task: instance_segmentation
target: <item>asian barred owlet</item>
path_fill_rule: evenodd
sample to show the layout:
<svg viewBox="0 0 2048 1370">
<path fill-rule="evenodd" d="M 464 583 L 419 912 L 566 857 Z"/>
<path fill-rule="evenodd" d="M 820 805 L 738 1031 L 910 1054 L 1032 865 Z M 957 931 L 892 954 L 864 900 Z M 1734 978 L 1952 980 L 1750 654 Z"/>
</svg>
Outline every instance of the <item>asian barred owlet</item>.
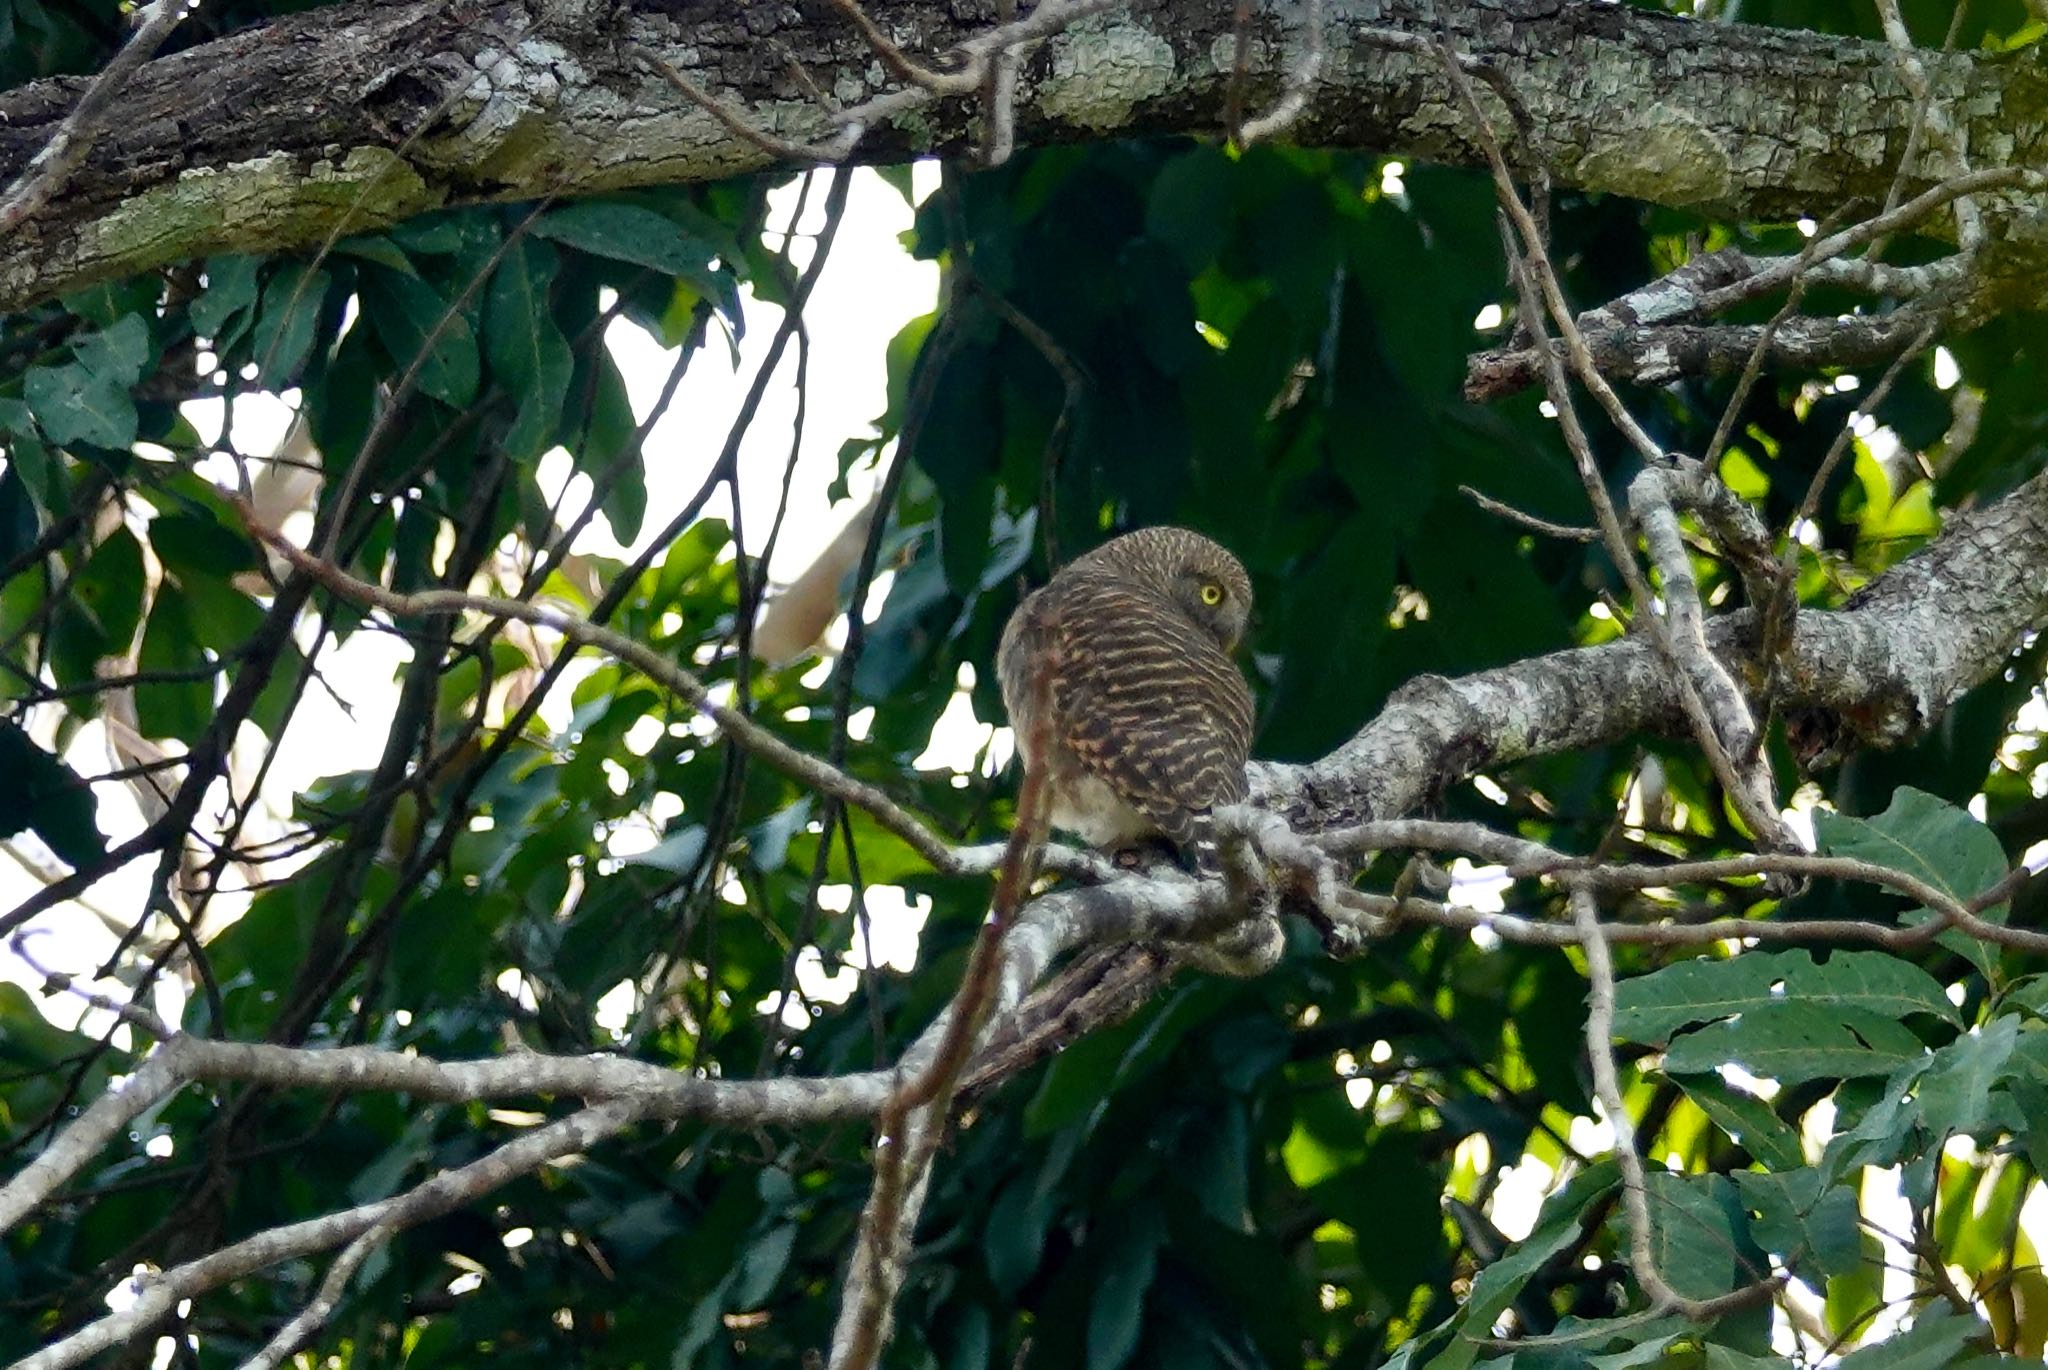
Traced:
<svg viewBox="0 0 2048 1370">
<path fill-rule="evenodd" d="M 1044 768 L 1051 790 L 1051 823 L 1096 845 L 1122 847 L 1161 835 L 1185 849 L 1200 836 L 1210 808 L 1244 799 L 1253 720 L 1252 696 L 1231 657 L 1249 622 L 1252 591 L 1244 567 L 1217 543 L 1186 529 L 1159 526 L 1125 534 L 1073 561 L 1022 602 L 1005 627 L 997 658 L 1002 694 L 1028 774 Z M 1041 724 L 1034 711 L 1041 701 L 1050 715 Z"/>
</svg>

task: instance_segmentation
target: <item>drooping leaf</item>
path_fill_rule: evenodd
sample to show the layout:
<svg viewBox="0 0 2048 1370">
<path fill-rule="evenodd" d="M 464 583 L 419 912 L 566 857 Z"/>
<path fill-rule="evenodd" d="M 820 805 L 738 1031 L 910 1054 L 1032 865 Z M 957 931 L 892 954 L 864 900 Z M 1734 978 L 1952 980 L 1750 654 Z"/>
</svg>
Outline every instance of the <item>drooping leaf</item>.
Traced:
<svg viewBox="0 0 2048 1370">
<path fill-rule="evenodd" d="M 76 868 L 105 854 L 107 844 L 96 823 L 96 804 L 91 790 L 68 764 L 37 745 L 13 720 L 0 719 L 0 775 L 9 779 L 0 789 L 0 838 L 31 829 L 61 860 Z"/>
<path fill-rule="evenodd" d="M 707 265 L 714 252 L 671 219 L 645 206 L 616 201 L 586 200 L 548 211 L 530 229 L 534 237 L 553 240 L 601 257 L 650 268 L 691 282 L 711 294 L 718 288 Z"/>
<path fill-rule="evenodd" d="M 549 307 L 549 290 L 557 269 L 556 253 L 550 245 L 527 238 L 513 244 L 491 279 L 485 305 L 485 342 L 494 380 L 514 397 L 515 413 L 504 440 L 507 453 L 517 462 L 530 462 L 554 441 L 573 367 L 573 357 Z"/>
<path fill-rule="evenodd" d="M 137 658 L 142 672 L 161 677 L 135 686 L 136 724 L 145 736 L 176 739 L 191 745 L 204 732 L 212 718 L 214 699 L 213 680 L 194 614 L 186 593 L 173 585 L 160 585 L 148 616 Z"/>
<path fill-rule="evenodd" d="M 365 313 L 403 371 L 416 371 L 418 390 L 458 409 L 475 400 L 480 380 L 480 360 L 475 334 L 465 313 L 420 277 L 370 266 L 361 273 L 359 284 Z"/>
<path fill-rule="evenodd" d="M 1725 1083 L 1718 1075 L 1695 1075 L 1673 1074 L 1672 1078 L 1715 1124 L 1744 1146 L 1757 1161 L 1773 1172 L 1794 1169 L 1803 1164 L 1803 1154 L 1797 1132 L 1774 1113 L 1769 1103 L 1755 1095 Z"/>
</svg>

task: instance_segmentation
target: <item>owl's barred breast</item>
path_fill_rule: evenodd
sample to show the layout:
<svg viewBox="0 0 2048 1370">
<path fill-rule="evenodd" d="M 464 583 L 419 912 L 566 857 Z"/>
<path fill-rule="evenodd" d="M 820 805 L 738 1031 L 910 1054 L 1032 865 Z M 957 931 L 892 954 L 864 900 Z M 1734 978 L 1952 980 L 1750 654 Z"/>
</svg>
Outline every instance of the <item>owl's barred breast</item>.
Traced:
<svg viewBox="0 0 2048 1370">
<path fill-rule="evenodd" d="M 1065 568 L 1021 604 L 1006 627 L 998 654 L 998 678 L 1025 766 L 1045 773 L 1052 788 L 1052 824 L 1097 845 L 1126 845 L 1155 834 L 1190 842 L 1210 807 L 1242 799 L 1253 718 L 1250 693 L 1227 651 L 1249 614 L 1249 582 L 1241 566 L 1217 544 L 1183 529 L 1148 529 L 1114 540 Z"/>
</svg>

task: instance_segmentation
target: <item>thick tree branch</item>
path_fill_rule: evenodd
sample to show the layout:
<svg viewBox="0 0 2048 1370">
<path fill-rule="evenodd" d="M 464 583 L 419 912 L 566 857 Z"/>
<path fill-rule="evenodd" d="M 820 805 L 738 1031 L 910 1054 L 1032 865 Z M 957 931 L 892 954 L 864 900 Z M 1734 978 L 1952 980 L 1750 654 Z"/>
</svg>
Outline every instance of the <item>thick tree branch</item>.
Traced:
<svg viewBox="0 0 2048 1370">
<path fill-rule="evenodd" d="M 1843 611 L 1801 613 L 1783 670 L 1780 704 L 1833 711 L 1853 721 L 1853 733 L 1878 744 L 1897 742 L 1926 728 L 1963 693 L 2001 669 L 2024 633 L 2048 622 L 2048 475 L 2043 473 L 1989 506 L 1953 515 L 1943 536 L 1860 591 Z M 1464 777 L 1531 756 L 1573 751 L 1679 727 L 1678 703 L 1666 664 L 1648 643 L 1630 640 L 1560 652 L 1455 680 L 1427 676 L 1411 681 L 1363 731 L 1325 759 L 1300 767 L 1253 763 L 1253 797 L 1305 831 L 1404 814 Z M 1720 617 L 1708 625 L 1708 641 L 1740 677 L 1756 677 L 1756 618 L 1747 612 Z"/>
<path fill-rule="evenodd" d="M 821 8 L 684 4 L 660 12 L 624 7 L 613 24 L 593 24 L 555 0 L 342 4 L 291 17 L 144 65 L 127 87 L 119 120 L 37 219 L 0 248 L 0 308 L 16 308 L 93 282 L 219 252 L 303 248 L 445 205 L 716 179 L 773 161 L 772 149 L 842 132 L 777 54 L 792 56 L 842 108 L 868 107 L 856 156 L 882 161 L 974 148 L 982 102 L 897 82 L 853 23 Z M 1545 169 L 1560 183 L 1743 218 L 1822 214 L 1847 203 L 1884 204 L 1920 108 L 1897 54 L 1887 45 L 1798 32 L 1675 20 L 1626 5 L 1558 5 L 1547 0 L 1329 0 L 1321 6 L 1320 64 L 1310 85 L 1293 53 L 1312 50 L 1292 0 L 1268 0 L 1254 10 L 1245 76 L 1248 95 L 1292 105 L 1292 137 L 1463 164 L 1481 161 L 1476 135 L 1433 53 L 1391 50 L 1360 35 L 1368 27 L 1434 41 L 1438 32 L 1513 86 L 1525 108 L 1528 145 L 1510 151 L 1520 170 Z M 1219 125 L 1232 76 L 1231 8 L 1187 0 L 1134 0 L 1048 36 L 1017 74 L 1009 137 L 1018 147 L 1111 135 L 1207 134 Z M 1928 52 L 1916 63 L 1980 171 L 2048 166 L 2035 67 L 1982 54 Z M 987 29 L 937 0 L 875 0 L 863 13 L 924 71 L 948 55 L 988 72 Z M 13 177 L 44 147 L 73 104 L 75 83 L 43 82 L 0 96 L 0 176 Z M 1984 190 L 1972 199 L 1998 252 L 2027 258 L 2048 243 L 2044 221 L 2013 212 L 2026 198 Z M 652 56 L 766 136 L 746 136 L 647 64 Z M 2039 301 L 2041 277 L 2004 271 L 1997 308 Z M 1904 192 L 1917 195 L 1953 163 L 1906 168 Z"/>
</svg>

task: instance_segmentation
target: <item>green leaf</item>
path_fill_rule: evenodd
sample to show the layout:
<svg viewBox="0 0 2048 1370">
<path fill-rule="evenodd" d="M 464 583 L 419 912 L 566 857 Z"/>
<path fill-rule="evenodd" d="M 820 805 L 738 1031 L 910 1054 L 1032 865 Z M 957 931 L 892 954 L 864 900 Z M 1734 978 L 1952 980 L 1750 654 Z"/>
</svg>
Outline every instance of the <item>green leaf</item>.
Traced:
<svg viewBox="0 0 2048 1370">
<path fill-rule="evenodd" d="M 1586 1356 L 1584 1363 L 1586 1370 L 1634 1370 L 1664 1362 L 1666 1348 L 1680 1337 L 1696 1333 L 1696 1326 L 1685 1319 L 1676 1315 L 1645 1322 L 1623 1319 L 1607 1322 L 1591 1321 L 1569 1318 L 1560 1323 L 1555 1338 L 1560 1343 L 1569 1340 L 1579 1347 L 1621 1344 L 1620 1348 L 1604 1354 Z M 1536 1346 L 1541 1347 L 1543 1339 L 1536 1339 Z"/>
<path fill-rule="evenodd" d="M 342 239 L 333 245 L 332 252 L 338 255 L 350 256 L 377 264 L 392 271 L 407 275 L 418 275 L 417 270 L 405 251 L 386 234 L 368 234 Z"/>
<path fill-rule="evenodd" d="M 204 290 L 188 306 L 188 316 L 194 329 L 221 349 L 230 346 L 246 324 L 245 316 L 257 301 L 259 258 L 251 255 L 228 255 L 208 259 L 205 265 Z"/>
<path fill-rule="evenodd" d="M 596 361 L 595 385 L 584 441 L 573 453 L 576 468 L 588 476 L 601 492 L 599 506 L 619 543 L 630 544 L 639 534 L 646 507 L 645 452 L 634 447 L 638 432 L 625 383 L 607 351 L 599 350 Z"/>
<path fill-rule="evenodd" d="M 1780 1001 L 1761 1005 L 1732 1020 L 1718 1022 L 1675 1039 L 1666 1051 L 1665 1066 L 1672 1073 L 1716 1071 L 1722 1064 L 1737 1063 L 1753 1073 L 1789 1085 L 1815 1079 L 1888 1075 L 1904 1063 L 1919 1059 L 1925 1052 L 1918 1040 L 1894 1020 L 1843 1005 Z"/>
<path fill-rule="evenodd" d="M 1916 1098 L 1924 1117 L 1947 1133 L 1980 1135 L 2008 1126 L 2023 1132 L 2029 1122 L 2018 1115 L 2009 1096 L 1993 1090 L 2013 1073 L 2009 1068 L 2019 1041 L 2020 1020 L 2014 1016 L 2000 1016 L 1938 1051 L 1920 1080 Z"/>
<path fill-rule="evenodd" d="M 1561 1252 L 1581 1239 L 1580 1218 L 1585 1208 L 1620 1183 L 1618 1166 L 1610 1158 L 1583 1169 L 1544 1202 L 1534 1231 L 1508 1253 L 1479 1271 L 1473 1278 L 1464 1306 L 1450 1322 L 1458 1336 L 1424 1365 L 1426 1370 L 1464 1370 L 1477 1361 L 1481 1338 L 1492 1338 L 1495 1323 L 1520 1295 L 1528 1282 Z"/>
<path fill-rule="evenodd" d="M 1961 1317 L 1941 1310 L 1939 1305 L 1930 1304 L 1917 1318 L 1912 1328 L 1874 1345 L 1864 1347 L 1838 1361 L 1838 1370 L 1945 1370 L 1956 1363 L 1967 1346 L 1981 1338 L 1988 1338 L 1990 1327 L 1974 1318 Z"/>
<path fill-rule="evenodd" d="M 125 526 L 114 529 L 95 549 L 71 581 L 67 592 L 70 606 L 87 611 L 98 630 L 99 641 L 95 656 L 126 654 L 141 618 L 145 578 L 141 544 Z"/>
<path fill-rule="evenodd" d="M 744 1311 L 756 1308 L 767 1300 L 787 1264 L 798 1230 L 796 1223 L 783 1223 L 772 1227 L 751 1242 L 735 1269 L 730 1298 L 734 1310 Z"/>
<path fill-rule="evenodd" d="M 57 366 L 31 366 L 24 375 L 23 395 L 44 435 L 59 446 L 83 441 L 105 448 L 123 449 L 135 440 L 140 421 L 126 387 L 110 375 L 94 371 L 77 361 Z"/>
<path fill-rule="evenodd" d="M 1831 1334 L 1846 1339 L 1852 1330 L 1859 1333 L 1867 1327 L 1869 1318 L 1884 1306 L 1883 1283 L 1885 1256 L 1882 1244 L 1875 1233 L 1864 1231 L 1858 1236 L 1863 1258 L 1854 1271 L 1826 1280 L 1823 1313 L 1826 1326 Z"/>
<path fill-rule="evenodd" d="M 1048 1180 L 1045 1168 L 1013 1176 L 998 1194 L 990 1209 L 982 1244 L 989 1277 L 999 1291 L 1009 1294 L 1019 1288 L 1037 1270 L 1052 1212 L 1052 1189 L 1057 1175 Z"/>
<path fill-rule="evenodd" d="M 1136 1349 L 1143 1320 L 1144 1301 L 1156 1268 L 1158 1249 L 1165 1236 L 1164 1224 L 1157 1208 L 1149 1204 L 1111 1216 L 1099 1273 L 1090 1302 L 1086 1341 L 1088 1370 L 1119 1370 Z"/>
<path fill-rule="evenodd" d="M 1767 1257 L 1748 1238 L 1748 1224 L 1733 1185 L 1724 1176 L 1679 1174 L 1654 1170 L 1647 1178 L 1653 1256 L 1660 1272 L 1680 1294 L 1694 1298 L 1711 1298 L 1768 1275 Z"/>
<path fill-rule="evenodd" d="M 1688 1075 L 1673 1074 L 1671 1078 L 1699 1108 L 1721 1129 L 1744 1146 L 1757 1161 L 1771 1171 L 1792 1170 L 1804 1164 L 1804 1155 L 1797 1132 L 1774 1113 L 1766 1101 L 1726 1083 L 1716 1074 Z"/>
<path fill-rule="evenodd" d="M 1830 1185 L 1853 1168 L 1869 1165 L 1886 1166 L 1900 1158 L 1913 1143 L 1913 1134 L 1923 1120 L 1913 1090 L 1930 1063 L 1927 1058 L 1911 1061 L 1893 1073 L 1877 1103 L 1871 1106 L 1854 1126 L 1830 1139 L 1818 1167 L 1823 1185 Z"/>
<path fill-rule="evenodd" d="M 169 583 L 159 586 L 143 636 L 138 661 L 141 672 L 185 673 L 208 666 L 191 606 L 184 592 Z M 211 721 L 214 703 L 213 680 L 209 677 L 185 681 L 162 681 L 136 685 L 134 693 L 138 729 L 147 737 L 173 737 L 189 744 L 195 742 Z"/>
<path fill-rule="evenodd" d="M 316 326 L 329 285 L 326 273 L 309 264 L 289 263 L 278 271 L 263 290 L 261 307 L 251 341 L 252 358 L 258 368 L 258 380 L 267 388 L 282 389 L 296 380 L 311 351 Z"/>
<path fill-rule="evenodd" d="M 197 577 L 224 579 L 256 567 L 256 557 L 248 539 L 234 533 L 206 514 L 161 514 L 149 523 L 150 546 L 164 564 L 181 582 Z"/>
<path fill-rule="evenodd" d="M 40 529 L 34 503 L 30 498 L 18 461 L 10 461 L 4 472 L 0 472 L 0 563 L 11 563 L 35 544 Z"/>
<path fill-rule="evenodd" d="M 708 264 L 715 252 L 669 218 L 643 206 L 615 201 L 586 200 L 551 211 L 535 222 L 530 232 L 536 237 L 550 239 L 600 257 L 650 268 L 691 282 L 712 295 L 718 288 Z"/>
<path fill-rule="evenodd" d="M 557 269 L 557 254 L 548 244 L 523 238 L 512 246 L 491 279 L 485 303 L 485 346 L 495 380 L 517 400 L 517 410 L 504 439 L 506 453 L 517 463 L 531 462 L 554 441 L 574 366 L 569 346 L 549 309 L 549 290 Z"/>
<path fill-rule="evenodd" d="M 2009 869 L 1997 835 L 1965 810 L 1918 789 L 1902 785 L 1887 809 L 1872 819 L 1860 819 L 1820 810 L 1813 815 L 1817 847 L 1825 854 L 1863 860 L 1913 875 L 1964 904 L 2003 879 Z M 1996 950 L 1959 931 L 1949 930 L 1936 940 L 1971 959 L 1988 977 L 1994 977 Z M 1986 920 L 2002 924 L 2008 906 L 2003 902 L 1980 912 Z M 1907 923 L 1920 924 L 1937 915 L 1924 908 L 1906 916 Z"/>
<path fill-rule="evenodd" d="M 667 834 L 654 848 L 626 859 L 628 864 L 649 866 L 677 875 L 688 875 L 696 869 L 707 842 L 707 831 L 702 824 L 690 823 L 681 826 Z"/>
<path fill-rule="evenodd" d="M 1620 1038 L 1654 1045 L 1665 1041 L 1679 1028 L 1794 1001 L 1820 1008 L 1856 1009 L 1896 1019 L 1915 1013 L 1930 1013 L 1953 1023 L 1961 1020 L 1939 982 L 1919 968 L 1882 952 L 1838 952 L 1822 965 L 1804 951 L 1749 953 L 1727 959 L 1695 958 L 1617 985 L 1615 1033 Z"/>
<path fill-rule="evenodd" d="M 1783 1357 L 1763 1357 L 1750 1355 L 1718 1344 L 1710 1344 L 1704 1348 L 1704 1360 L 1705 1370 L 1795 1370 L 1794 1363 Z"/>
<path fill-rule="evenodd" d="M 1961 1020 L 1939 981 L 1913 965 L 1883 952 L 1837 952 L 1823 965 L 1806 952 L 1749 952 L 1719 961 L 1704 956 L 1620 983 L 1614 992 L 1614 1034 L 1633 1042 L 1664 1042 L 1677 1028 L 1792 1001 L 1900 1018 L 1914 1014 L 1931 1014 L 1953 1023 Z"/>
<path fill-rule="evenodd" d="M 60 517 L 71 508 L 72 488 L 64 459 L 35 435 L 32 415 L 24 403 L 0 399 L 0 428 L 8 428 L 12 433 L 5 446 L 10 469 L 19 472 L 19 478 L 37 507 L 53 518 Z"/>
<path fill-rule="evenodd" d="M 912 166 L 908 163 L 898 163 L 876 167 L 876 171 L 879 178 L 902 197 L 906 205 L 914 208 L 916 203 L 912 179 Z"/>
<path fill-rule="evenodd" d="M 480 381 L 480 362 L 477 341 L 468 319 L 431 285 L 417 277 L 369 265 L 362 271 L 359 284 L 364 313 L 404 373 L 417 366 L 417 389 L 455 408 L 463 408 L 476 398 Z"/>
<path fill-rule="evenodd" d="M 1848 1274 L 1858 1267 L 1861 1257 L 1856 1196 L 1848 1187 L 1837 1184 L 1823 1189 L 1817 1169 L 1803 1167 L 1777 1174 L 1737 1172 L 1733 1175 L 1744 1205 L 1754 1216 L 1751 1229 L 1758 1243 L 1779 1256 L 1796 1269 L 1803 1269 L 1809 1257 L 1824 1276 Z"/>
<path fill-rule="evenodd" d="M 110 327 L 87 336 L 74 344 L 74 356 L 89 371 L 124 389 L 139 382 L 152 354 L 148 328 L 141 316 L 129 314 Z"/>
<path fill-rule="evenodd" d="M 90 787 L 60 758 L 38 747 L 13 720 L 0 720 L 0 775 L 9 779 L 0 789 L 0 837 L 10 837 L 24 830 L 32 830 L 59 858 L 76 869 L 106 854 L 106 843 L 96 824 L 96 804 Z"/>
</svg>

